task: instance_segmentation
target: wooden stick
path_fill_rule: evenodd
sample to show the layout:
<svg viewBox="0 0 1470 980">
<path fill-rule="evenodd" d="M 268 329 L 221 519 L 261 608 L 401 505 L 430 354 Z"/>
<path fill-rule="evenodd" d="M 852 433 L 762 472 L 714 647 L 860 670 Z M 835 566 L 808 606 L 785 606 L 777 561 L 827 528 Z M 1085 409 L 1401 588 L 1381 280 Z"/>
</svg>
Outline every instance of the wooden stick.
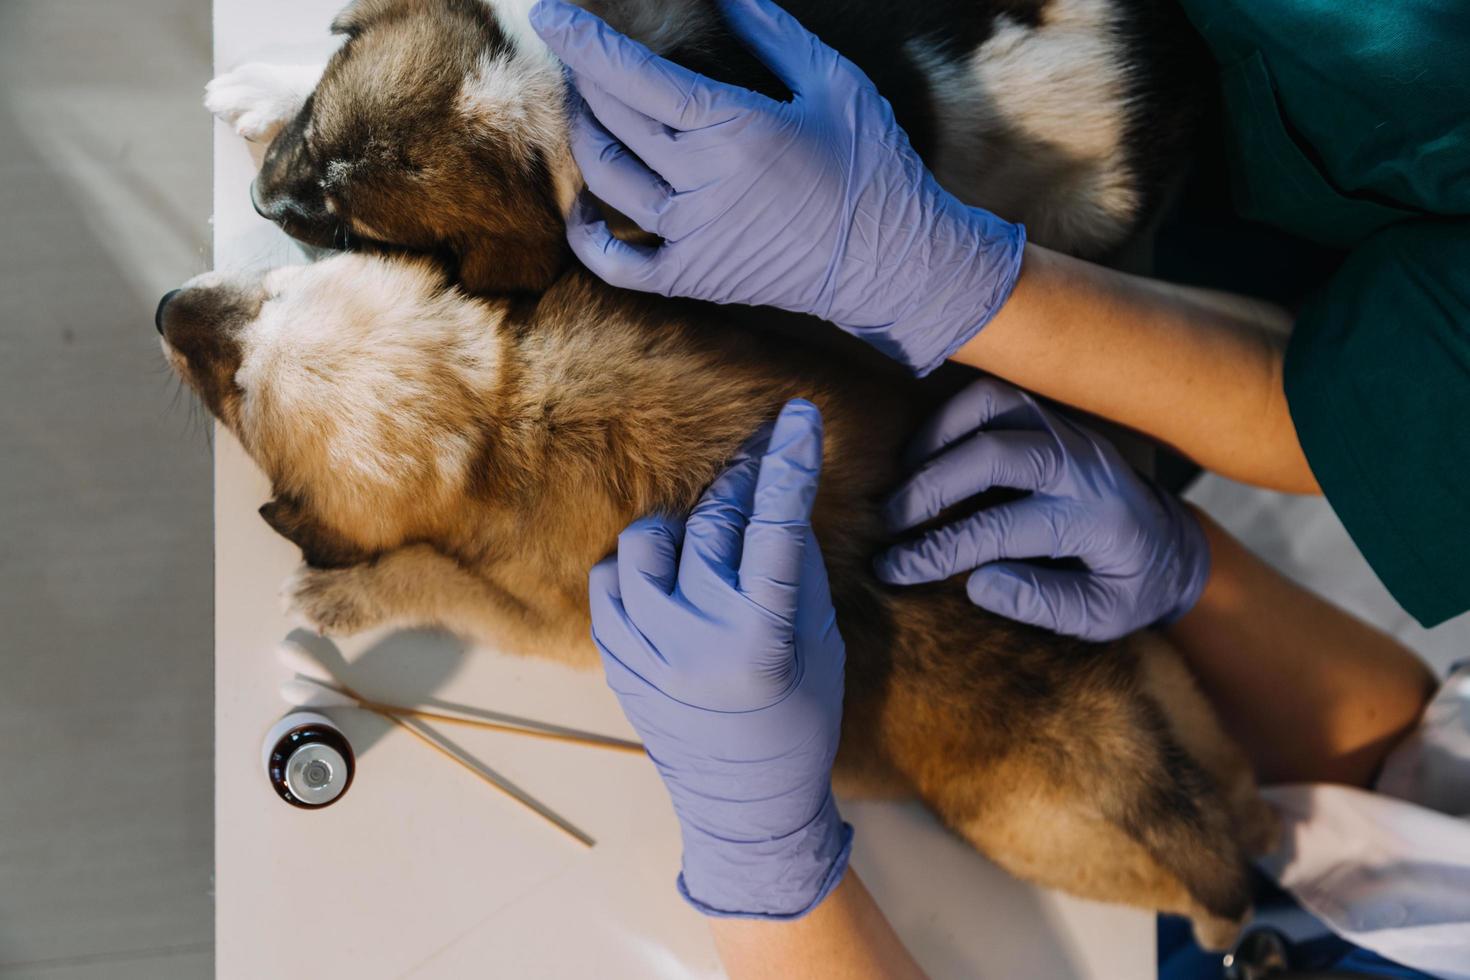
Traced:
<svg viewBox="0 0 1470 980">
<path fill-rule="evenodd" d="M 361 706 L 378 713 L 423 719 L 551 740 L 564 741 L 607 750 L 641 754 L 646 750 L 641 743 L 605 736 L 540 730 L 481 719 L 389 704 L 355 697 Z"/>
<path fill-rule="evenodd" d="M 604 735 L 500 715 L 500 720 L 478 717 L 460 709 L 449 708 L 459 714 L 404 706 L 368 699 L 347 688 L 335 678 L 331 681 L 297 672 L 293 681 L 283 686 L 282 697 L 294 703 L 298 701 L 308 702 L 324 691 L 345 706 L 353 706 L 380 713 L 461 725 L 512 734 L 570 742 L 591 747 L 642 755 L 644 748 L 640 743 Z M 298 687 L 308 692 L 304 694 L 288 691 L 289 687 Z"/>
<path fill-rule="evenodd" d="M 543 818 L 586 847 L 591 848 L 596 845 L 593 838 L 497 773 L 463 753 L 421 722 L 415 722 L 390 713 L 378 712 L 384 717 L 435 750 L 467 769 L 481 779 Z"/>
<path fill-rule="evenodd" d="M 335 684 L 315 679 L 306 678 L 324 689 L 337 691 L 378 714 L 468 770 L 484 781 L 537 814 L 588 848 L 595 846 L 594 839 L 511 782 L 488 767 L 467 755 L 420 720 L 402 717 L 399 713 L 381 710 L 337 678 Z"/>
</svg>

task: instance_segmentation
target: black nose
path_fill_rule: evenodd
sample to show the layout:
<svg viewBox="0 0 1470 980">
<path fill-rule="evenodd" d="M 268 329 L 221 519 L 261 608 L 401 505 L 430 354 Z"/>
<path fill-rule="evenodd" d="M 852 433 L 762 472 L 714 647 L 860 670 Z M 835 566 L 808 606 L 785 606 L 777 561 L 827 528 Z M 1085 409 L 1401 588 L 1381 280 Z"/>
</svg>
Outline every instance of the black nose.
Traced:
<svg viewBox="0 0 1470 980">
<path fill-rule="evenodd" d="M 258 215 L 269 220 L 276 220 L 266 209 L 263 204 L 258 186 L 258 178 L 251 181 L 249 188 L 249 194 L 252 206 Z"/>
<path fill-rule="evenodd" d="M 175 289 L 166 293 L 161 299 L 157 307 L 155 317 L 155 325 L 159 333 L 163 334 L 163 317 L 164 309 L 169 303 L 181 290 Z"/>
</svg>

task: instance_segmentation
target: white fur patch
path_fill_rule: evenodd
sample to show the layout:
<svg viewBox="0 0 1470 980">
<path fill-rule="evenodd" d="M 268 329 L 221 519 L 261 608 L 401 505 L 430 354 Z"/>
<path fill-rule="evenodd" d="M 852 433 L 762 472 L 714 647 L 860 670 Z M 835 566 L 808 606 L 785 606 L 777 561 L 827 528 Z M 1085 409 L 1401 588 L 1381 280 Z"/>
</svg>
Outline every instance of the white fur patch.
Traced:
<svg viewBox="0 0 1470 980">
<path fill-rule="evenodd" d="M 485 0 L 502 30 L 512 41 L 519 54 L 533 56 L 555 65 L 557 60 L 530 24 L 529 13 L 537 0 Z"/>
<path fill-rule="evenodd" d="M 1120 150 L 1124 120 L 1126 71 L 1118 38 L 1111 32 L 1116 15 L 1112 0 L 1050 0 L 1044 11 L 1042 24 L 1033 29 L 1000 15 L 995 32 L 972 57 L 972 69 L 982 89 L 989 94 L 1006 121 L 1026 135 L 1084 159 L 1106 159 Z"/>
<path fill-rule="evenodd" d="M 204 103 L 205 109 L 236 129 L 237 134 L 250 141 L 268 141 L 284 125 L 294 117 L 314 89 L 322 74 L 324 65 L 280 65 L 252 61 L 215 78 L 206 85 Z"/>
<path fill-rule="evenodd" d="M 289 464 L 279 467 L 319 493 L 338 496 L 337 505 L 350 509 L 369 486 L 377 492 L 430 485 L 451 489 L 461 485 L 475 447 L 462 392 L 494 390 L 498 367 L 497 344 L 486 307 L 444 287 L 440 275 L 428 263 L 345 254 L 307 266 L 286 267 L 269 272 L 262 281 L 268 294 L 257 319 L 240 334 L 242 361 L 235 377 L 242 390 L 240 435 L 247 448 L 268 464 L 272 455 L 290 454 Z"/>
<path fill-rule="evenodd" d="M 570 152 L 565 107 L 567 89 L 559 67 L 542 45 L 539 50 L 527 53 L 518 48 L 513 54 L 494 56 L 487 52 L 481 56 L 473 73 L 464 80 L 457 102 L 462 113 L 505 137 L 509 148 L 529 159 L 538 151 L 550 169 L 555 199 L 563 216 L 568 214 L 582 182 Z"/>
<path fill-rule="evenodd" d="M 563 217 L 567 216 L 584 182 L 569 150 L 565 109 L 565 86 L 558 61 L 530 24 L 529 13 L 537 0 L 486 0 L 504 34 L 512 41 L 516 52 L 511 58 L 483 58 L 474 75 L 466 81 L 459 100 L 465 111 L 483 116 L 496 128 L 522 136 L 522 145 L 538 147 L 551 169 L 555 198 Z M 615 27 L 659 53 L 694 40 L 714 27 L 705 7 L 677 0 L 623 0 L 602 10 Z"/>
<path fill-rule="evenodd" d="M 965 60 L 947 59 L 930 43 L 910 43 L 907 50 L 930 82 L 938 124 L 933 169 L 944 186 L 963 200 L 1028 224 L 1033 240 L 1056 248 L 1084 250 L 1114 244 L 1135 216 L 1140 196 L 1125 153 L 1128 67 L 1122 41 L 1112 29 L 1117 13 L 1112 0 L 1050 0 L 1039 26 L 1032 28 L 1001 14 L 991 37 Z"/>
</svg>

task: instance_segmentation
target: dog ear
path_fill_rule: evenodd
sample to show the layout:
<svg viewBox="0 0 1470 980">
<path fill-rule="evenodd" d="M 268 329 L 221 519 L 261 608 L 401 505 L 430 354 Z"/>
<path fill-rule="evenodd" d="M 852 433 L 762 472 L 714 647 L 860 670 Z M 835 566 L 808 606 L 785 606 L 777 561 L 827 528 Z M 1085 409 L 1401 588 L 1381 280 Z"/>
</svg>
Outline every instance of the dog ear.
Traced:
<svg viewBox="0 0 1470 980">
<path fill-rule="evenodd" d="M 271 528 L 301 549 L 306 564 L 320 568 L 340 568 L 362 563 L 373 557 L 370 553 L 354 545 L 310 516 L 299 501 L 289 496 L 278 496 L 259 508 L 260 515 Z"/>
<path fill-rule="evenodd" d="M 331 33 L 354 37 L 386 11 L 394 0 L 353 0 L 336 15 L 330 26 Z"/>
</svg>

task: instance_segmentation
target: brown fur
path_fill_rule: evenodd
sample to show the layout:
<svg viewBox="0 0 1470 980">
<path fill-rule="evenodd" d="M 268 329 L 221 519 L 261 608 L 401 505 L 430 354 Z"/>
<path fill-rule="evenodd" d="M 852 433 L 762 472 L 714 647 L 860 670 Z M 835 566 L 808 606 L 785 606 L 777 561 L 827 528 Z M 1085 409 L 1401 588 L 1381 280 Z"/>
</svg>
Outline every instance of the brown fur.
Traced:
<svg viewBox="0 0 1470 980">
<path fill-rule="evenodd" d="M 569 259 L 544 150 L 516 137 L 509 128 L 466 118 L 458 97 L 465 79 L 473 75 L 481 57 L 506 51 L 509 44 L 481 0 L 357 0 L 336 17 L 332 30 L 348 38 L 305 107 L 270 145 L 258 179 L 256 197 L 260 210 L 298 238 L 320 246 L 339 247 L 376 242 L 451 255 L 459 265 L 459 277 L 480 293 L 545 289 Z"/>
<path fill-rule="evenodd" d="M 815 518 L 848 651 L 847 695 L 838 782 L 868 791 L 917 792 L 951 828 L 1021 877 L 1087 896 L 1189 914 L 1212 945 L 1227 940 L 1248 908 L 1245 850 L 1266 843 L 1271 828 L 1244 762 L 1214 721 L 1175 653 L 1158 635 L 1095 646 L 989 616 L 968 602 L 961 581 L 904 589 L 885 588 L 870 573 L 871 556 L 886 542 L 877 508 L 899 476 L 896 461 L 910 430 L 942 393 L 801 349 L 776 352 L 752 333 L 724 328 L 706 308 L 620 293 L 574 271 L 535 301 L 471 300 L 424 261 L 345 255 L 308 267 L 270 272 L 260 284 L 209 277 L 187 287 L 161 312 L 166 348 L 179 373 L 202 391 L 214 382 L 220 345 L 199 342 L 211 330 L 229 330 L 239 347 L 238 399 L 212 407 L 272 479 L 278 497 L 264 512 L 274 528 L 301 545 L 309 563 L 288 586 L 293 603 L 324 631 L 350 632 L 385 623 L 436 622 L 507 649 L 592 666 L 586 594 L 587 570 L 613 548 L 618 531 L 640 513 L 687 510 L 737 446 L 791 396 L 811 398 L 826 418 L 825 465 Z M 253 321 L 241 323 L 229 313 L 239 295 L 266 295 Z M 381 464 L 329 465 L 345 448 Z"/>
<path fill-rule="evenodd" d="M 525 16 L 507 0 L 355 0 L 333 24 L 348 39 L 328 63 L 314 91 L 274 135 L 255 186 L 256 207 L 294 236 L 322 247 L 386 244 L 450 256 L 464 287 L 475 294 L 544 290 L 570 261 L 561 221 L 580 180 L 566 148 L 564 93 L 558 67 L 508 31 L 506 18 Z M 1189 48 L 1177 11 L 1161 0 L 1088 0 L 1079 7 L 1098 22 L 1051 42 L 1039 41 L 1079 0 L 935 0 L 918 6 L 897 0 L 786 0 L 793 14 L 864 69 L 892 104 L 899 122 L 942 182 L 961 199 L 1027 225 L 1033 242 L 1098 259 L 1114 258 L 1155 206 L 1179 168 L 1192 123 L 1193 77 L 1170 57 L 1140 55 Z M 724 27 L 713 0 L 583 0 L 608 21 L 703 74 L 785 98 L 785 90 Z M 968 59 L 1006 25 L 1023 25 L 1036 50 L 1001 47 L 997 57 L 1016 62 L 980 80 Z M 466 80 L 489 75 L 495 95 L 482 105 L 467 97 Z M 1109 54 L 1070 63 L 1064 54 L 1095 44 Z M 646 237 L 620 215 L 608 216 L 623 237 Z M 528 90 L 504 99 L 519 84 Z"/>
</svg>

